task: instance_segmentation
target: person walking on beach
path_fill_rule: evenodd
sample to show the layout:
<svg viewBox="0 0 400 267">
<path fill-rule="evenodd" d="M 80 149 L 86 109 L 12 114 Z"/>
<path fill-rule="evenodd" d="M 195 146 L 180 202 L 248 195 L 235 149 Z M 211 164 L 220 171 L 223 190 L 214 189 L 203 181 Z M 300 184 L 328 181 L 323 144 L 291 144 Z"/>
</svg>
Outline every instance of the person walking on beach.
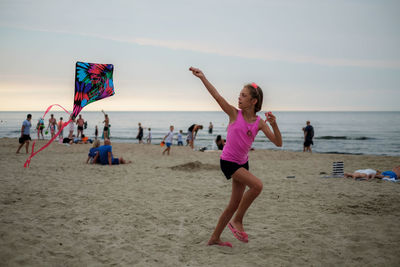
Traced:
<svg viewBox="0 0 400 267">
<path fill-rule="evenodd" d="M 29 142 L 31 139 L 30 135 L 31 121 L 32 116 L 31 114 L 27 114 L 27 119 L 23 121 L 21 129 L 21 135 L 19 139 L 19 144 L 20 144 L 16 152 L 18 154 L 20 150 L 25 143 L 26 147 L 26 152 L 28 155 Z"/>
<path fill-rule="evenodd" d="M 213 133 L 213 126 L 212 122 L 210 122 L 208 130 L 208 133 L 211 134 Z"/>
<path fill-rule="evenodd" d="M 85 122 L 84 119 L 83 120 L 82 115 L 80 114 L 78 119 L 76 123 L 77 125 L 77 135 L 78 139 L 80 135 L 82 138 L 84 127 Z"/>
<path fill-rule="evenodd" d="M 107 139 L 109 139 L 109 127 L 110 127 L 108 114 L 107 114 L 102 110 L 103 115 L 104 113 L 105 118 L 103 122 L 104 124 L 103 132 L 103 136 L 104 140 Z"/>
<path fill-rule="evenodd" d="M 98 139 L 98 127 L 96 124 L 95 129 L 95 135 L 94 133 L 95 137 L 95 141 L 96 140 Z"/>
<path fill-rule="evenodd" d="M 151 128 L 148 128 L 148 134 L 146 138 L 147 144 L 151 144 L 152 138 Z"/>
<path fill-rule="evenodd" d="M 222 109 L 229 117 L 229 123 L 226 142 L 220 157 L 220 163 L 221 169 L 227 179 L 232 178 L 232 192 L 230 202 L 219 218 L 217 225 L 208 242 L 208 245 L 215 245 L 232 247 L 231 243 L 221 241 L 220 237 L 224 229 L 227 225 L 237 239 L 246 243 L 248 242 L 248 236 L 245 231 L 243 225 L 243 218 L 247 210 L 261 192 L 263 187 L 261 180 L 249 172 L 248 153 L 255 138 L 260 129 L 268 139 L 278 147 L 282 147 L 282 137 L 276 121 L 276 117 L 272 113 L 268 113 L 266 121 L 263 120 L 255 113 L 261 110 L 263 98 L 263 93 L 260 87 L 254 83 L 245 85 L 241 91 L 238 100 L 238 109 L 231 105 L 220 95 L 216 89 L 206 78 L 202 71 L 196 68 L 191 67 L 189 70 L 200 79 L 210 94 L 215 99 Z M 250 189 L 245 191 L 246 187 Z M 266 122 L 270 123 L 269 127 Z"/>
<path fill-rule="evenodd" d="M 38 140 L 40 139 L 40 135 L 41 135 L 43 140 L 44 140 L 43 131 L 43 130 L 45 127 L 45 126 L 43 118 L 40 118 L 38 121 L 37 125 L 36 129 L 37 127 L 37 132 Z"/>
<path fill-rule="evenodd" d="M 304 135 L 303 152 L 305 152 L 307 151 L 311 153 L 312 152 L 311 145 L 313 145 L 313 140 L 312 140 L 314 136 L 314 130 L 312 125 L 310 125 L 310 121 L 307 121 L 306 124 L 307 126 L 303 128 Z"/>
<path fill-rule="evenodd" d="M 55 131 L 57 127 L 57 123 L 56 119 L 55 119 L 53 114 L 51 114 L 51 117 L 49 119 L 49 124 L 47 128 L 47 131 L 49 127 L 50 128 L 51 136 L 52 139 L 55 134 Z"/>
<path fill-rule="evenodd" d="M 164 137 L 163 142 L 165 142 L 166 146 L 166 148 L 162 153 L 162 155 L 164 155 L 166 151 L 168 156 L 170 155 L 170 150 L 172 145 L 174 132 L 173 133 L 174 129 L 174 127 L 172 124 L 170 127 L 170 132 Z"/>
<path fill-rule="evenodd" d="M 142 138 L 143 140 L 143 129 L 140 122 L 138 124 L 139 129 L 138 127 L 138 133 L 136 139 L 140 140 L 139 141 L 139 144 L 142 144 L 143 143 Z"/>
<path fill-rule="evenodd" d="M 203 126 L 201 125 L 193 124 L 188 128 L 187 139 L 191 148 L 193 149 L 194 147 L 194 141 L 197 135 L 198 130 L 203 129 Z"/>
<path fill-rule="evenodd" d="M 62 130 L 61 131 L 59 135 L 59 141 L 62 140 L 63 140 L 63 131 L 62 127 L 63 123 L 63 117 L 60 117 L 59 122 L 57 124 L 57 129 L 58 131 Z"/>
</svg>

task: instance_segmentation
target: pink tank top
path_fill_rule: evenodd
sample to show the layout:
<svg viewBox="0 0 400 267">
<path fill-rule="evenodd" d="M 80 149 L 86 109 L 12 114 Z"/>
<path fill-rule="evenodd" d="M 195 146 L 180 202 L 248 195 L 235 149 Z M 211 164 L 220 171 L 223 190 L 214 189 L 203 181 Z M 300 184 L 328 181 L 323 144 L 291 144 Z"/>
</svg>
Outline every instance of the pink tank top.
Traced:
<svg viewBox="0 0 400 267">
<path fill-rule="evenodd" d="M 260 118 L 261 117 L 257 116 L 257 120 L 253 123 L 249 123 L 245 121 L 241 110 L 238 110 L 238 114 L 235 122 L 231 123 L 228 127 L 226 143 L 221 154 L 220 158 L 227 161 L 234 162 L 240 165 L 245 164 L 248 160 L 248 153 L 255 138 L 258 132 L 258 127 Z"/>
</svg>

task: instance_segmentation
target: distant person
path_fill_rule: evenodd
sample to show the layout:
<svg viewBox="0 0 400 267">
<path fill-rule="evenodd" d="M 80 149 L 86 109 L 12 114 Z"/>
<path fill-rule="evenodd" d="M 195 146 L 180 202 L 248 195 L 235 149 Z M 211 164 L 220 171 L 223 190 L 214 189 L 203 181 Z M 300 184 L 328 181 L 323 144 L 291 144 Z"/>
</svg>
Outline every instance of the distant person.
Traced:
<svg viewBox="0 0 400 267">
<path fill-rule="evenodd" d="M 172 145 L 174 132 L 173 133 L 174 129 L 174 126 L 171 125 L 170 128 L 170 130 L 168 134 L 164 137 L 163 142 L 165 142 L 166 146 L 166 148 L 162 153 L 162 155 L 164 155 L 166 151 L 169 157 L 170 153 L 170 150 Z"/>
<path fill-rule="evenodd" d="M 51 117 L 49 119 L 49 124 L 47 128 L 47 130 L 50 128 L 51 137 L 52 139 L 55 134 L 55 131 L 57 127 L 57 123 L 56 119 L 55 119 L 53 114 L 51 114 Z"/>
<path fill-rule="evenodd" d="M 379 170 L 369 169 L 359 169 L 361 170 L 357 170 L 352 173 L 344 173 L 344 177 L 347 178 L 353 178 L 354 180 L 359 179 L 364 179 L 368 181 L 369 180 L 374 178 L 378 178 L 381 173 Z"/>
<path fill-rule="evenodd" d="M 44 130 L 45 126 L 43 118 L 41 118 L 38 120 L 37 127 L 36 125 L 38 140 L 40 139 L 40 134 L 42 137 L 42 139 L 44 139 L 43 132 L 43 128 Z"/>
<path fill-rule="evenodd" d="M 221 241 L 220 237 L 225 227 L 229 228 L 236 239 L 245 243 L 249 242 L 248 236 L 244 229 L 243 220 L 247 210 L 262 191 L 263 187 L 263 182 L 249 171 L 248 154 L 257 134 L 261 130 L 268 139 L 276 146 L 282 147 L 282 137 L 274 115 L 271 112 L 265 121 L 256 113 L 262 109 L 263 95 L 262 90 L 256 83 L 246 84 L 240 92 L 238 99 L 238 108 L 231 105 L 223 98 L 217 90 L 208 80 L 200 69 L 191 67 L 190 70 L 194 76 L 198 77 L 210 94 L 229 117 L 229 123 L 227 135 L 227 141 L 220 157 L 220 165 L 223 173 L 228 180 L 232 178 L 232 189 L 229 204 L 220 216 L 216 226 L 208 242 L 208 245 L 228 246 L 232 247 L 231 243 Z"/>
<path fill-rule="evenodd" d="M 208 130 L 208 133 L 211 134 L 213 133 L 213 126 L 212 122 L 210 122 Z"/>
<path fill-rule="evenodd" d="M 312 146 L 313 144 L 314 130 L 312 125 L 310 125 L 310 121 L 307 121 L 306 124 L 307 126 L 303 128 L 304 135 L 303 152 L 312 152 L 311 144 Z"/>
<path fill-rule="evenodd" d="M 82 144 L 93 143 L 93 140 L 87 137 L 83 134 L 82 134 L 81 138 L 78 137 L 74 138 L 74 143 L 78 144 Z"/>
<path fill-rule="evenodd" d="M 188 129 L 188 138 L 189 144 L 192 149 L 194 148 L 194 141 L 197 135 L 198 130 L 203 129 L 203 127 L 202 125 L 192 124 Z"/>
<path fill-rule="evenodd" d="M 98 152 L 98 147 L 100 146 L 100 142 L 99 140 L 95 140 L 93 143 L 93 147 L 89 150 L 88 157 L 86 162 L 88 165 L 88 163 L 92 164 L 97 162 L 94 162 L 94 159 Z"/>
<path fill-rule="evenodd" d="M 23 121 L 21 129 L 21 135 L 19 139 L 19 144 L 20 144 L 16 152 L 18 154 L 23 145 L 26 145 L 26 152 L 28 155 L 29 142 L 31 139 L 30 135 L 31 121 L 32 116 L 31 114 L 27 114 L 27 116 L 26 120 Z"/>
<path fill-rule="evenodd" d="M 107 114 L 102 110 L 103 115 L 104 113 L 105 118 L 103 122 L 104 124 L 103 132 L 103 136 L 104 140 L 107 139 L 109 139 L 109 127 L 110 127 L 108 114 Z"/>
<path fill-rule="evenodd" d="M 74 129 L 75 119 L 72 119 L 70 123 L 69 124 L 69 132 L 68 139 L 73 139 L 74 133 Z"/>
<path fill-rule="evenodd" d="M 98 127 L 96 124 L 95 128 L 95 132 L 94 134 L 95 136 L 95 140 L 99 139 L 98 138 Z"/>
<path fill-rule="evenodd" d="M 226 140 L 224 139 L 222 139 L 221 135 L 218 135 L 215 141 L 216 144 L 218 148 L 218 150 L 223 150 L 223 148 L 225 144 Z"/>
<path fill-rule="evenodd" d="M 390 171 L 385 171 L 380 174 L 378 178 L 386 178 L 393 181 L 393 180 L 396 181 L 400 179 L 400 165 L 397 166 L 396 166 Z"/>
<path fill-rule="evenodd" d="M 152 137 L 151 128 L 148 128 L 148 134 L 146 138 L 146 140 L 147 144 L 151 144 L 152 140 Z"/>
<path fill-rule="evenodd" d="M 76 124 L 77 124 L 77 137 L 81 136 L 82 137 L 84 129 L 85 122 L 83 118 L 82 119 L 82 115 L 79 115 L 79 119 L 78 117 Z"/>
<path fill-rule="evenodd" d="M 177 145 L 179 146 L 183 146 L 183 135 L 182 137 L 183 132 L 184 131 L 180 130 L 177 136 Z"/>
<path fill-rule="evenodd" d="M 140 122 L 139 124 L 138 122 L 138 133 L 136 137 L 136 139 L 140 140 L 139 141 L 139 144 L 142 144 L 143 143 L 142 138 L 143 140 L 143 129 Z"/>
<path fill-rule="evenodd" d="M 122 157 L 118 158 L 114 158 L 112 151 L 111 141 L 109 139 L 105 139 L 104 141 L 104 145 L 99 147 L 98 148 L 98 152 L 94 158 L 93 161 L 99 163 L 103 165 L 110 165 L 108 166 L 122 164 L 131 163 L 131 161 L 125 161 Z"/>
<path fill-rule="evenodd" d="M 64 131 L 62 127 L 63 125 L 63 117 L 60 117 L 59 122 L 57 124 L 57 129 L 58 131 L 62 130 L 61 131 L 59 135 L 59 140 L 63 140 L 63 131 Z"/>
</svg>

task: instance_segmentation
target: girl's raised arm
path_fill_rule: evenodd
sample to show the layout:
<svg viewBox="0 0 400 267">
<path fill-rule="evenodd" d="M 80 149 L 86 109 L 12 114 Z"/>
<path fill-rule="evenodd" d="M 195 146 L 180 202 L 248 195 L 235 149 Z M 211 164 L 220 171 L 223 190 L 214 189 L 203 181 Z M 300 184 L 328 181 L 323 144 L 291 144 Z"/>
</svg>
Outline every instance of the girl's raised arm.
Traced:
<svg viewBox="0 0 400 267">
<path fill-rule="evenodd" d="M 197 77 L 202 81 L 206 88 L 212 96 L 217 102 L 225 113 L 226 113 L 232 118 L 236 116 L 237 112 L 236 108 L 232 106 L 221 96 L 213 85 L 207 80 L 205 76 L 201 70 L 190 66 L 189 70 Z"/>
</svg>

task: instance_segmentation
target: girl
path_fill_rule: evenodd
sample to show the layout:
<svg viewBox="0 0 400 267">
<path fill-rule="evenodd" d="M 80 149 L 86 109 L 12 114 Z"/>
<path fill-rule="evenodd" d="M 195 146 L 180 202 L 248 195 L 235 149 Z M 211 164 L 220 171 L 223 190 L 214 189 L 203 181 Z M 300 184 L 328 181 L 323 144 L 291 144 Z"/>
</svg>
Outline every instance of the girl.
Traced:
<svg viewBox="0 0 400 267">
<path fill-rule="evenodd" d="M 201 80 L 206 88 L 223 110 L 229 117 L 229 124 L 227 134 L 227 139 L 220 158 L 220 163 L 221 169 L 227 179 L 232 178 L 232 190 L 230 202 L 220 217 L 216 227 L 207 245 L 216 245 L 233 247 L 231 243 L 221 241 L 220 236 L 226 225 L 237 239 L 246 243 L 248 242 L 248 236 L 244 230 L 243 223 L 243 218 L 247 210 L 255 199 L 261 193 L 263 186 L 261 180 L 249 172 L 248 157 L 248 152 L 259 130 L 262 130 L 266 137 L 278 147 L 282 147 L 282 140 L 280 131 L 276 122 L 276 117 L 271 113 L 267 113 L 267 120 L 272 128 L 272 132 L 266 121 L 260 119 L 256 114 L 262 108 L 263 94 L 261 88 L 254 83 L 244 86 L 240 93 L 238 100 L 238 109 L 231 105 L 220 95 L 216 89 L 206 78 L 202 71 L 196 68 L 191 67 L 189 70 L 197 77 Z M 250 190 L 245 191 L 247 185 Z"/>
<path fill-rule="evenodd" d="M 94 162 L 94 159 L 96 155 L 98 152 L 98 147 L 100 146 L 100 142 L 99 140 L 95 140 L 93 143 L 93 147 L 89 150 L 88 157 L 86 162 L 88 165 L 88 163 L 92 164 L 97 162 Z"/>
</svg>

